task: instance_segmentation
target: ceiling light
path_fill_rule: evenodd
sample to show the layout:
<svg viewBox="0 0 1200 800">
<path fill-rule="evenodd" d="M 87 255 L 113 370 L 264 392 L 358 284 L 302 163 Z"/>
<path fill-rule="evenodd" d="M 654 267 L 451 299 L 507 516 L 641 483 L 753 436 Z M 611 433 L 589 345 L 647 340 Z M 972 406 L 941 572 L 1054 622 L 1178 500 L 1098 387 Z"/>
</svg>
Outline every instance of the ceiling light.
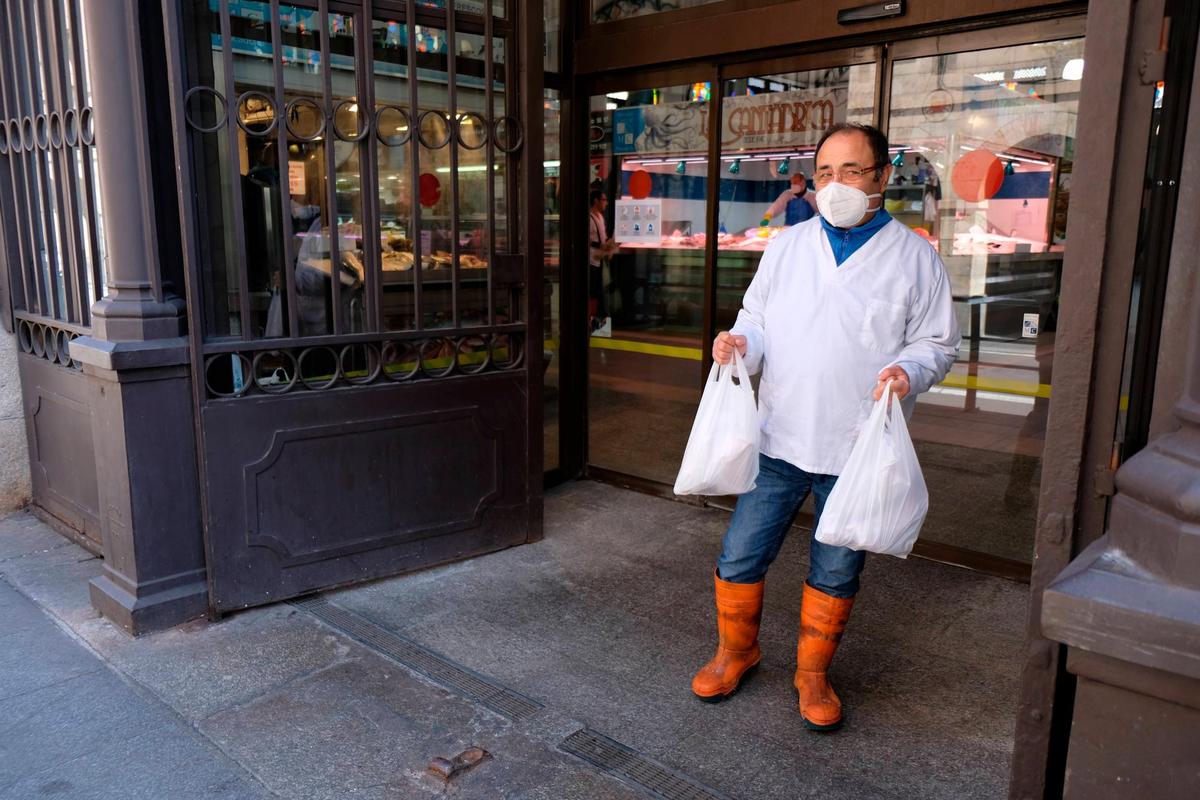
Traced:
<svg viewBox="0 0 1200 800">
<path fill-rule="evenodd" d="M 991 83 L 1004 81 L 1005 77 L 1005 72 L 1001 71 L 991 71 L 993 72 L 975 73 L 974 76 L 981 81 Z"/>
<path fill-rule="evenodd" d="M 1080 58 L 1068 60 L 1062 69 L 1062 79 L 1076 81 L 1082 78 L 1084 67 L 1084 59 Z"/>
<path fill-rule="evenodd" d="M 1044 65 L 1037 67 L 1030 67 L 1014 70 L 1013 75 L 1013 80 L 1027 80 L 1047 77 L 1047 69 Z"/>
</svg>

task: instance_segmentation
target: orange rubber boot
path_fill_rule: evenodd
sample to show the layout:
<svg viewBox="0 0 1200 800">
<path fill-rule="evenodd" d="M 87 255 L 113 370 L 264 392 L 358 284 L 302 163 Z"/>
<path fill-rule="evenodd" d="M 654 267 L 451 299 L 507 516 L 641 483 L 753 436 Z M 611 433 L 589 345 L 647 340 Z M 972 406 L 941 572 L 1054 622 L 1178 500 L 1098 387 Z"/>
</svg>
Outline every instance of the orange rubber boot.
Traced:
<svg viewBox="0 0 1200 800">
<path fill-rule="evenodd" d="M 799 710 L 806 728 L 816 731 L 835 731 L 842 724 L 842 712 L 840 700 L 827 680 L 827 671 L 844 631 L 854 600 L 833 597 L 813 588 L 806 583 L 803 589 L 799 643 L 797 650 L 797 668 L 793 682 L 798 693 Z"/>
<path fill-rule="evenodd" d="M 739 584 L 723 581 L 714 574 L 719 640 L 716 655 L 693 677 L 692 690 L 697 697 L 706 702 L 719 702 L 734 693 L 742 679 L 762 658 L 757 640 L 762 610 L 764 580 L 751 584 Z"/>
</svg>

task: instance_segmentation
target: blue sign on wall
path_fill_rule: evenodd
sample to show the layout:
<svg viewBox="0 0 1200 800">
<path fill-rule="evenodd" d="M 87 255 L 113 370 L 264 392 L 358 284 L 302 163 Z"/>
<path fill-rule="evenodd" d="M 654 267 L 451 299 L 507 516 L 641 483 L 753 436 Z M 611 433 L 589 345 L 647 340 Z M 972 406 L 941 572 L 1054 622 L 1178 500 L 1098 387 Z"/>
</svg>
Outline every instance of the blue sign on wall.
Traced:
<svg viewBox="0 0 1200 800">
<path fill-rule="evenodd" d="M 636 143 L 644 128 L 643 116 L 641 107 L 631 107 L 613 111 L 613 152 L 619 154 L 636 152 Z"/>
</svg>

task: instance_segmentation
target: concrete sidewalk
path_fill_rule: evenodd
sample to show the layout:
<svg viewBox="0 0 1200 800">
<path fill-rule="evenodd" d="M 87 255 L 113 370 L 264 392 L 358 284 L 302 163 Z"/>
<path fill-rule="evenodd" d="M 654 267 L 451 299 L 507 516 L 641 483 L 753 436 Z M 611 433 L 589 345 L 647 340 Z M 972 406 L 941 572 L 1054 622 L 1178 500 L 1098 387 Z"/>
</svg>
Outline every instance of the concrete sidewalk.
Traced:
<svg viewBox="0 0 1200 800">
<path fill-rule="evenodd" d="M 872 559 L 833 676 L 849 712 L 847 728 L 835 736 L 808 735 L 799 725 L 790 684 L 807 534 L 793 536 L 770 575 L 762 636 L 765 658 L 758 674 L 733 700 L 712 707 L 691 698 L 687 682 L 714 647 L 710 567 L 728 515 L 582 481 L 547 496 L 545 541 L 466 562 L 237 615 L 132 640 L 90 610 L 86 582 L 101 563 L 23 513 L 0 522 L 0 797 L 422 798 L 426 797 L 579 799 L 663 797 L 798 798 L 995 798 L 1006 792 L 1027 587 L 916 559 Z M 475 745 L 491 756 L 447 783 L 426 773 L 431 758 L 456 756 Z"/>
</svg>

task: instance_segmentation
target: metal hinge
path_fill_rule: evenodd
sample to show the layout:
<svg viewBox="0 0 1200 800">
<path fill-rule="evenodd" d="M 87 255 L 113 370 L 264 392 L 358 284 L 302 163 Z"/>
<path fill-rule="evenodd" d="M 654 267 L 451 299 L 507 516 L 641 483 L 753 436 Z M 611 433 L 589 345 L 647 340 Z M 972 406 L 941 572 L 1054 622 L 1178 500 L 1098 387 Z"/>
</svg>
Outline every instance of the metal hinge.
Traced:
<svg viewBox="0 0 1200 800">
<path fill-rule="evenodd" d="M 1115 495 L 1116 491 L 1115 484 L 1115 470 L 1105 467 L 1101 467 L 1096 469 L 1095 480 L 1095 491 L 1097 496 L 1102 497 L 1109 497 Z"/>
</svg>

